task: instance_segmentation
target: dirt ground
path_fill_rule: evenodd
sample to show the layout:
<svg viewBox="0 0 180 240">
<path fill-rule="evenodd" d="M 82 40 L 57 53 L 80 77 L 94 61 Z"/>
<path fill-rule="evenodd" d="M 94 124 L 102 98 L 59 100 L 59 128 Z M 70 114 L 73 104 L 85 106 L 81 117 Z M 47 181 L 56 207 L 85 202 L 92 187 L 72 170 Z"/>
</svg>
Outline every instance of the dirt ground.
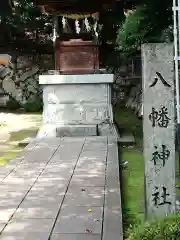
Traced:
<svg viewBox="0 0 180 240">
<path fill-rule="evenodd" d="M 3 159 L 7 160 L 12 157 L 16 155 L 17 152 L 22 150 L 18 145 L 19 141 L 20 141 L 28 137 L 35 136 L 41 124 L 41 120 L 42 118 L 41 114 L 31 114 L 11 113 L 6 113 L 0 112 L 0 164 L 5 161 Z"/>
</svg>

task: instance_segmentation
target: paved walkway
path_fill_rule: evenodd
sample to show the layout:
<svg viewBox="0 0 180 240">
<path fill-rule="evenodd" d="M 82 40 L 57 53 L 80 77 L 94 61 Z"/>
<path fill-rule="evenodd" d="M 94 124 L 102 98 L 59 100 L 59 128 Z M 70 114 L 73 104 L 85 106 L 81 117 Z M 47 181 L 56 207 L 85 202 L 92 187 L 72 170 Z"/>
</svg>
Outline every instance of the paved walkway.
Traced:
<svg viewBox="0 0 180 240">
<path fill-rule="evenodd" d="M 29 144 L 20 156 L 10 162 L 8 166 L 0 168 L 0 232 L 1 230 L 0 240 L 101 240 L 122 240 L 122 230 L 119 177 L 118 162 L 117 145 L 112 138 L 102 137 L 90 137 L 88 138 L 70 138 L 45 140 L 41 141 L 36 140 Z"/>
</svg>

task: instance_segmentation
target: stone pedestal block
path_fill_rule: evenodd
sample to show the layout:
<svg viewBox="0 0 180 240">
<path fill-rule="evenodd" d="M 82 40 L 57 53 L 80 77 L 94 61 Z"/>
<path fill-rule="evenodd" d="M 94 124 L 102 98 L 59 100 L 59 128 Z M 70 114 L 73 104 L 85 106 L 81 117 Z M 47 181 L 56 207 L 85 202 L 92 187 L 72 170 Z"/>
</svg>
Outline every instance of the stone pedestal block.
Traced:
<svg viewBox="0 0 180 240">
<path fill-rule="evenodd" d="M 113 115 L 111 101 L 111 89 L 110 84 L 113 83 L 113 74 L 85 74 L 83 75 L 46 75 L 40 76 L 40 84 L 43 85 L 43 100 L 44 104 L 43 115 L 43 125 L 39 131 L 37 137 L 42 137 L 46 136 L 53 137 L 57 136 L 61 137 L 65 135 L 72 136 L 94 136 L 98 134 L 106 136 L 114 133 L 113 122 Z M 105 124 L 106 127 L 101 127 Z"/>
</svg>

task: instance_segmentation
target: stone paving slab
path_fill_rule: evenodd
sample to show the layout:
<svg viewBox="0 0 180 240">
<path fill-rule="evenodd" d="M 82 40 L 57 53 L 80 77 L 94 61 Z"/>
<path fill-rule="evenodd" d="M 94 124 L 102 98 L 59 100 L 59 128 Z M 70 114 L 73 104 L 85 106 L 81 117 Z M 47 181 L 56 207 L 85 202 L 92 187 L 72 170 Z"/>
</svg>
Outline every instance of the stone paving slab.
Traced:
<svg viewBox="0 0 180 240">
<path fill-rule="evenodd" d="M 70 234 L 54 234 L 51 236 L 51 240 L 101 240 L 101 235 L 99 234 L 88 234 L 90 235 L 84 234 L 72 234 L 74 235 Z"/>
<path fill-rule="evenodd" d="M 27 203 L 25 206 L 23 205 L 19 207 L 13 216 L 12 220 L 17 219 L 27 219 L 25 218 L 32 219 L 55 219 L 61 202 L 59 200 L 59 204 L 56 204 L 56 206 L 53 206 L 51 202 L 49 204 L 41 206 L 40 203 L 38 207 L 38 205 L 29 204 L 29 206 L 27 206 Z M 61 200 L 62 202 L 62 199 Z"/>
<path fill-rule="evenodd" d="M 0 206 L 0 222 L 7 223 L 8 223 L 8 222 L 11 218 L 15 212 L 17 208 L 17 206 Z"/>
<path fill-rule="evenodd" d="M 94 234 L 101 234 L 102 228 L 102 226 L 103 208 L 99 207 L 92 207 L 92 212 L 88 212 L 88 207 L 79 207 L 75 206 L 71 205 L 73 206 L 64 207 L 61 211 L 60 213 L 53 232 L 56 233 L 67 233 L 71 234 L 82 233 L 86 233 L 88 228 L 91 229 Z"/>
<path fill-rule="evenodd" d="M 0 193 L 0 206 L 6 207 L 7 206 L 15 206 L 16 208 L 17 204 L 17 203 L 21 202 L 23 199 L 26 193 L 24 192 L 10 192 L 4 191 L 6 192 Z"/>
<path fill-rule="evenodd" d="M 2 231 L 6 224 L 7 223 L 0 223 L 0 233 Z"/>
<path fill-rule="evenodd" d="M 28 145 L 22 153 L 13 160 L 5 167 L 0 167 L 0 232 L 1 230 L 0 240 L 54 240 L 58 239 L 65 240 L 122 240 L 122 229 L 121 200 L 119 179 L 117 141 L 114 139 L 103 137 L 44 139 L 38 140 L 36 139 Z M 87 229 L 93 230 L 91 234 Z"/>
<path fill-rule="evenodd" d="M 32 185 L 28 184 L 30 185 L 23 185 L 22 183 L 22 185 L 18 183 L 1 183 L 0 186 L 0 192 L 5 191 L 9 191 L 11 192 L 15 190 L 18 191 L 22 191 L 26 190 L 26 192 L 29 191 Z"/>
<path fill-rule="evenodd" d="M 21 231 L 23 232 L 13 232 L 7 233 L 9 232 L 3 232 L 1 236 L 0 237 L 1 240 L 49 240 L 49 233 L 48 235 L 45 231 L 45 233 L 37 232 L 36 233 L 32 232 L 28 233 L 30 232 L 25 232 Z"/>
<path fill-rule="evenodd" d="M 103 207 L 104 201 L 104 187 L 84 187 L 77 186 L 69 188 L 66 194 L 63 204 L 65 206 L 72 206 L 70 205 L 79 206 L 88 206 L 86 207 L 93 206 L 99 206 Z"/>
<path fill-rule="evenodd" d="M 103 187 L 105 184 L 105 176 L 102 174 L 101 176 L 96 174 L 89 174 L 88 177 L 86 173 L 82 174 L 77 174 L 73 175 L 72 179 L 70 183 L 70 187 L 78 186 L 89 187 Z"/>
<path fill-rule="evenodd" d="M 3 233 L 7 234 L 15 234 L 13 233 L 19 234 L 30 233 L 28 234 L 35 233 L 45 233 L 49 234 L 53 226 L 54 220 L 52 219 L 15 219 L 11 221 L 10 221 L 5 228 L 3 232 Z M 3 237 L 3 234 L 2 235 Z"/>
</svg>

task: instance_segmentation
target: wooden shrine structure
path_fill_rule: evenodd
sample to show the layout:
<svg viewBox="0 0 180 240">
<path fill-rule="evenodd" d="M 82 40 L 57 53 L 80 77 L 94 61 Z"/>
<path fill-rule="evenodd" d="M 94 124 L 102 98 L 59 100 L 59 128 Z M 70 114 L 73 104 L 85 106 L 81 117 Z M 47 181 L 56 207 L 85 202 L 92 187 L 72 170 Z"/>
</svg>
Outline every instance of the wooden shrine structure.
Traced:
<svg viewBox="0 0 180 240">
<path fill-rule="evenodd" d="M 99 15 L 102 10 L 106 8 L 109 3 L 109 0 L 98 0 L 100 1 L 92 0 L 87 1 L 81 0 L 72 0 L 68 1 L 58 0 L 34 0 L 34 5 L 39 7 L 43 13 L 52 14 L 54 18 L 53 40 L 55 49 L 55 71 L 64 74 L 85 73 L 83 74 L 91 73 L 99 71 L 99 53 L 98 34 L 99 36 L 98 21 Z"/>
</svg>

